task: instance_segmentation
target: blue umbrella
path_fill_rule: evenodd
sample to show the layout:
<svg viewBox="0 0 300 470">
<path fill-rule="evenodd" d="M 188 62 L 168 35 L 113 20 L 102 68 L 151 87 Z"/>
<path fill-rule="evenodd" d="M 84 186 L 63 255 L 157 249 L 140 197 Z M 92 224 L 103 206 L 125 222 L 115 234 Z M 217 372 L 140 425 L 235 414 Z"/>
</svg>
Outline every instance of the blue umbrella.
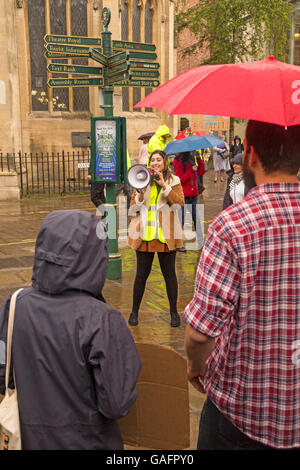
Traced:
<svg viewBox="0 0 300 470">
<path fill-rule="evenodd" d="M 185 152 L 213 147 L 214 147 L 224 142 L 217 137 L 212 135 L 204 135 L 202 136 L 190 136 L 183 139 L 178 140 L 170 142 L 165 148 L 164 150 L 166 154 L 175 154 Z"/>
</svg>

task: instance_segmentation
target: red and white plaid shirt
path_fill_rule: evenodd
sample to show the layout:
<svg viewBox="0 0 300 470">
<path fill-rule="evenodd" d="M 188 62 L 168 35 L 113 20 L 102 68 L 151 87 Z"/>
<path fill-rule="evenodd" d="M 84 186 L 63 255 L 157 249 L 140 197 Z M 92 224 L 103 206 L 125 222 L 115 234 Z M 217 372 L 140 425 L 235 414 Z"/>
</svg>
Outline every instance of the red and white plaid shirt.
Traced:
<svg viewBox="0 0 300 470">
<path fill-rule="evenodd" d="M 205 380 L 206 392 L 217 407 L 237 428 L 251 438 L 269 446 L 280 448 L 300 447 L 300 183 L 277 183 L 262 185 L 252 189 L 245 199 L 227 209 L 217 216 L 210 226 L 197 271 L 194 297 L 185 310 L 185 320 L 196 330 L 217 340 L 215 348 L 208 360 L 208 370 Z"/>
</svg>

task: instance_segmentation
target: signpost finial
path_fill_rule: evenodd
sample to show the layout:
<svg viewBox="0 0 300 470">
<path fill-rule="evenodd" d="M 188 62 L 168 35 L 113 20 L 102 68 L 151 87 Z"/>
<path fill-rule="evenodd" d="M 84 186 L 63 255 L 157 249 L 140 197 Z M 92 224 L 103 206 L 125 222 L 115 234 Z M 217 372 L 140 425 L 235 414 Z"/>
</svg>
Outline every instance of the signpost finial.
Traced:
<svg viewBox="0 0 300 470">
<path fill-rule="evenodd" d="M 106 30 L 110 22 L 111 18 L 111 12 L 109 8 L 105 7 L 104 7 L 102 11 L 102 15 L 101 18 L 102 23 L 103 25 Z"/>
</svg>

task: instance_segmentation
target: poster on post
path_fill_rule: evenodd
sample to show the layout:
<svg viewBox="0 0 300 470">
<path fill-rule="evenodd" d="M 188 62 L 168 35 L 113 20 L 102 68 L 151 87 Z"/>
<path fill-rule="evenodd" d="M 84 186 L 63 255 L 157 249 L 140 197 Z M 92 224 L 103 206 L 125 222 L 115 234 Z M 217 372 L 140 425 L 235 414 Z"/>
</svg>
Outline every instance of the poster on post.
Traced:
<svg viewBox="0 0 300 470">
<path fill-rule="evenodd" d="M 97 177 L 98 177 L 103 181 L 117 181 L 117 149 L 116 126 L 116 122 L 111 120 L 97 120 L 95 124 L 95 132 L 96 154 L 96 165 L 95 172 Z"/>
<path fill-rule="evenodd" d="M 91 120 L 91 138 L 92 142 L 91 153 L 92 182 L 115 183 L 124 182 L 126 175 L 126 171 L 124 175 L 124 164 L 126 152 L 126 123 L 124 118 L 116 117 L 107 118 L 101 117 L 93 117 Z"/>
</svg>

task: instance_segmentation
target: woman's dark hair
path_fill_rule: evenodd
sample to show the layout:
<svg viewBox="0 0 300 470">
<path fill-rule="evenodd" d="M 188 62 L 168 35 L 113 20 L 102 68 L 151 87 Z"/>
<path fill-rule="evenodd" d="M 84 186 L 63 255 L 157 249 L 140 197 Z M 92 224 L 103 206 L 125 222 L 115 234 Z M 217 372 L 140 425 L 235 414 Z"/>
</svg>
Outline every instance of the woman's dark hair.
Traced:
<svg viewBox="0 0 300 470">
<path fill-rule="evenodd" d="M 167 181 L 172 177 L 172 173 L 169 167 L 169 160 L 168 156 L 164 151 L 160 150 L 154 150 L 149 157 L 149 164 L 150 164 L 152 156 L 155 154 L 159 154 L 163 159 L 164 161 L 164 165 L 163 176 L 165 180 L 166 181 Z"/>
<path fill-rule="evenodd" d="M 250 120 L 247 126 L 246 133 L 247 147 L 253 146 L 259 158 L 264 170 L 268 174 L 279 171 L 289 174 L 297 174 L 300 167 L 300 125 L 285 127 L 273 124 Z"/>
</svg>

